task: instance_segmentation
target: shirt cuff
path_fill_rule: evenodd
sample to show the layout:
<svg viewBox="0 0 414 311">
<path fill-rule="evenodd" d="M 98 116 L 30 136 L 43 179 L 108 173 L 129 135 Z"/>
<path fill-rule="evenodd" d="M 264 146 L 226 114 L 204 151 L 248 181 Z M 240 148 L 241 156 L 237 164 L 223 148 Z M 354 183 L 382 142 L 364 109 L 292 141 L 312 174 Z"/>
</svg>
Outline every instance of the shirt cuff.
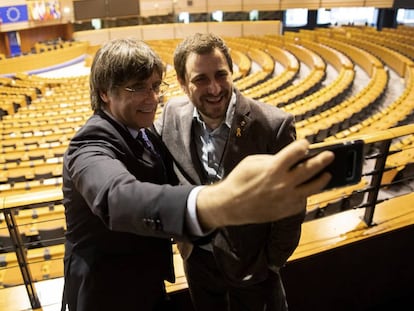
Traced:
<svg viewBox="0 0 414 311">
<path fill-rule="evenodd" d="M 205 186 L 198 186 L 191 190 L 187 200 L 186 219 L 186 224 L 188 231 L 189 229 L 189 234 L 193 235 L 194 236 L 204 236 L 210 233 L 210 231 L 206 232 L 203 231 L 199 223 L 197 215 L 196 202 L 198 194 Z"/>
</svg>

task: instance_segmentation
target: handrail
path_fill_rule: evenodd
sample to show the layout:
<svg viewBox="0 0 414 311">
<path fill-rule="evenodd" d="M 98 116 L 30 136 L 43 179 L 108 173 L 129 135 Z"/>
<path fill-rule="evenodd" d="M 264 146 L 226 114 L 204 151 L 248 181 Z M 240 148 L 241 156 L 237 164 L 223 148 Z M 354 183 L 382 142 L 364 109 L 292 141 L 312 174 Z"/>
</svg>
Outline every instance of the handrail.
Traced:
<svg viewBox="0 0 414 311">
<path fill-rule="evenodd" d="M 351 137 L 312 144 L 312 148 L 324 147 L 333 144 L 344 142 L 349 142 L 355 140 L 362 140 L 366 146 L 365 151 L 366 155 L 365 160 L 369 159 L 375 161 L 374 168 L 367 172 L 363 172 L 363 176 L 371 178 L 365 182 L 360 183 L 358 188 L 350 187 L 349 193 L 346 193 L 347 188 L 334 190 L 332 191 L 337 191 L 337 196 L 328 200 L 333 203 L 322 202 L 321 207 L 308 211 L 307 220 L 310 220 L 327 216 L 351 209 L 360 208 L 365 208 L 365 214 L 363 220 L 367 226 L 371 226 L 375 225 L 373 221 L 375 208 L 376 204 L 382 202 L 378 199 L 378 195 L 381 188 L 388 185 L 382 185 L 382 176 L 386 169 L 385 168 L 387 157 L 391 153 L 390 148 L 392 140 L 405 136 L 414 134 L 414 124 L 411 124 L 403 126 L 381 131 L 375 133 L 356 135 Z M 365 202 L 360 203 L 355 206 L 351 204 L 351 200 L 365 193 L 369 193 Z M 376 149 L 375 154 L 367 155 L 369 147 L 375 145 Z"/>
<path fill-rule="evenodd" d="M 365 144 L 370 144 L 384 141 L 385 140 L 389 140 L 397 138 L 403 136 L 414 134 L 414 124 L 411 124 L 380 131 L 373 133 L 357 135 L 347 138 L 335 139 L 335 141 L 328 141 L 320 142 L 312 144 L 314 148 L 328 146 L 334 143 L 345 142 L 355 140 L 363 140 Z"/>
</svg>

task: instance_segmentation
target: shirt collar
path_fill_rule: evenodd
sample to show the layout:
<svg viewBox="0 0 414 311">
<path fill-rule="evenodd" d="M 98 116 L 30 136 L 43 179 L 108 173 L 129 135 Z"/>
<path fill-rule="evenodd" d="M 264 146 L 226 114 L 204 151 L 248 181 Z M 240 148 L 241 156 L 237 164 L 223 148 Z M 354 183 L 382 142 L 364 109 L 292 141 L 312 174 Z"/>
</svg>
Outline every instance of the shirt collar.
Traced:
<svg viewBox="0 0 414 311">
<path fill-rule="evenodd" d="M 226 117 L 223 123 L 229 128 L 231 128 L 231 125 L 233 120 L 236 102 L 236 94 L 233 90 L 229 105 L 226 112 Z M 202 117 L 195 106 L 194 105 L 193 116 L 193 117 L 196 121 L 200 123 L 204 123 L 204 121 L 202 119 Z"/>
</svg>

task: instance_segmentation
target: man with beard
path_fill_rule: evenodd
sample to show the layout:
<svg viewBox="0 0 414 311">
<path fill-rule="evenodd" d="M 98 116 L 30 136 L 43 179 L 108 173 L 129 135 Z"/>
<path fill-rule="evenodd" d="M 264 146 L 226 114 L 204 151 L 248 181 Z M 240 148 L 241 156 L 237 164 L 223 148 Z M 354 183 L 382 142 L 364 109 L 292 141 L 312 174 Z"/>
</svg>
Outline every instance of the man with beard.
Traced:
<svg viewBox="0 0 414 311">
<path fill-rule="evenodd" d="M 177 176 L 182 184 L 211 184 L 219 182 L 229 174 L 241 160 L 252 154 L 274 154 L 295 140 L 296 136 L 293 116 L 277 108 L 245 97 L 234 87 L 232 79 L 233 65 L 229 50 L 224 41 L 214 34 L 202 34 L 198 33 L 188 37 L 177 46 L 174 56 L 174 66 L 179 84 L 187 96 L 183 98 L 173 99 L 166 104 L 162 115 L 155 121 L 155 127 L 174 159 Z M 197 311 L 223 310 L 282 311 L 288 310 L 283 286 L 279 271 L 297 246 L 305 213 L 306 200 L 302 200 L 302 211 L 290 217 L 278 221 L 251 225 L 222 227 L 215 231 L 211 238 L 191 243 L 178 243 L 180 252 L 184 260 L 184 266 L 192 300 Z M 233 207 L 236 212 L 239 208 L 238 203 L 234 202 Z M 293 191 L 290 196 L 297 195 Z"/>
</svg>

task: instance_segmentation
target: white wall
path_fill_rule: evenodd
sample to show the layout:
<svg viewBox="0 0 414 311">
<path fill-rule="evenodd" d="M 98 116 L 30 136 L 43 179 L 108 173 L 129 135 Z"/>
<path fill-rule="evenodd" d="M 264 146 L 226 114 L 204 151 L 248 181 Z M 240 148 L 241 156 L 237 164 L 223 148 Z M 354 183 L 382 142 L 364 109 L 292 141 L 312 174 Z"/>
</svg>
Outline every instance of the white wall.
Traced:
<svg viewBox="0 0 414 311">
<path fill-rule="evenodd" d="M 281 34 L 281 25 L 280 21 L 253 21 L 249 22 L 207 22 L 185 24 L 179 23 L 173 24 L 143 25 L 95 30 L 81 31 L 74 33 L 74 39 L 78 41 L 87 41 L 92 45 L 99 45 L 111 39 L 123 37 L 133 37 L 144 40 L 175 39 L 183 38 L 196 32 L 212 32 L 224 37 L 238 37 L 252 35 Z"/>
</svg>

